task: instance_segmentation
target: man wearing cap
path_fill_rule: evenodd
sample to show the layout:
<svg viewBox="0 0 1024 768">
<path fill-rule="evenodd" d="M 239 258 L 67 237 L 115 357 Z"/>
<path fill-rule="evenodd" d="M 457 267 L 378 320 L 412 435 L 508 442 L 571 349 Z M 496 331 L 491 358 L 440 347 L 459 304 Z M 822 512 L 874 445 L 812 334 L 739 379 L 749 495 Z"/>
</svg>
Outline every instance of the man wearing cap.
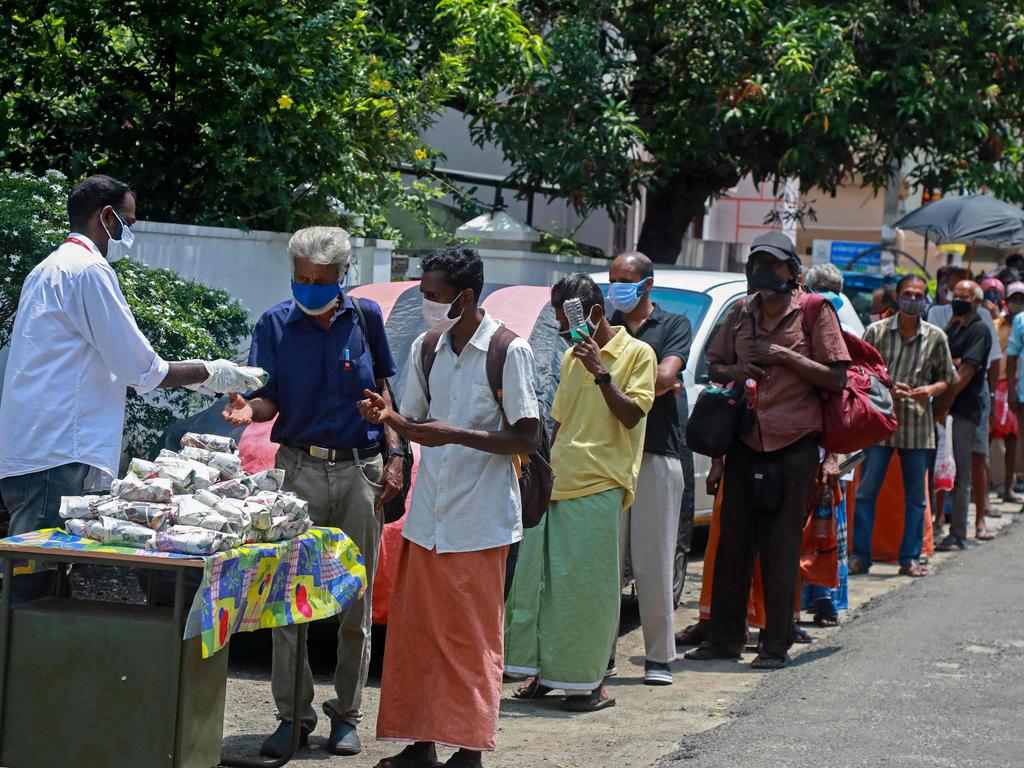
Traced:
<svg viewBox="0 0 1024 768">
<path fill-rule="evenodd" d="M 1024 391 L 1020 385 L 1024 384 L 1018 375 L 1018 362 L 1021 351 L 1024 347 L 1024 282 L 1018 281 L 1008 284 L 1006 291 L 1006 316 L 1000 320 L 1000 338 L 1004 329 L 1009 328 L 1005 346 L 1005 382 L 1009 407 L 1015 414 L 1018 427 L 1024 415 L 1020 404 L 1024 401 Z M 1019 501 L 1012 493 L 1017 443 L 1016 435 L 1006 437 L 1006 476 L 1004 498 L 1009 501 Z"/>
<path fill-rule="evenodd" d="M 863 339 L 878 349 L 894 382 L 893 390 L 898 428 L 886 442 L 865 449 L 862 476 L 856 496 L 853 550 L 848 566 L 850 575 L 866 574 L 871 566 L 872 536 L 877 497 L 886 475 L 894 449 L 899 452 L 902 471 L 905 505 L 904 532 L 899 554 L 900 574 L 913 577 L 926 576 L 927 572 L 920 562 L 926 501 L 926 478 L 931 450 L 936 446 L 932 399 L 942 395 L 954 379 L 955 373 L 948 344 L 943 330 L 922 320 L 927 304 L 927 286 L 923 278 L 913 273 L 902 277 L 896 286 L 899 308 L 898 315 L 870 324 Z"/>
<path fill-rule="evenodd" d="M 707 351 L 711 380 L 720 382 L 756 380 L 755 423 L 735 442 L 726 455 L 720 537 L 713 579 L 710 639 L 686 655 L 689 660 L 738 659 L 744 646 L 747 628 L 747 605 L 755 556 L 759 554 L 767 618 L 753 667 L 765 670 L 784 667 L 793 637 L 793 604 L 798 577 L 802 531 L 819 461 L 819 438 L 822 427 L 821 392 L 841 392 L 850 359 L 833 305 L 825 301 L 813 327 L 805 331 L 801 308 L 807 294 L 797 289 L 800 263 L 791 240 L 781 232 L 768 232 L 754 240 L 745 270 L 751 297 L 734 305 Z"/>
</svg>

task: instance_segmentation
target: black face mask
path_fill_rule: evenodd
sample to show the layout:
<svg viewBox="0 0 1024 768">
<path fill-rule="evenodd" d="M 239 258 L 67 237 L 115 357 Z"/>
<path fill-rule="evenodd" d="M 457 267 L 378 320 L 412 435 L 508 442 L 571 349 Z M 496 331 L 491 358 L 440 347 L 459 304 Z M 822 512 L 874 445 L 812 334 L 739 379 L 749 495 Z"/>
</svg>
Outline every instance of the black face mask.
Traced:
<svg viewBox="0 0 1024 768">
<path fill-rule="evenodd" d="M 952 299 L 951 304 L 952 312 L 954 316 L 962 317 L 970 313 L 973 307 L 972 301 L 960 299 Z"/>
<path fill-rule="evenodd" d="M 764 264 L 754 269 L 748 280 L 748 285 L 751 291 L 755 292 L 761 289 L 769 289 L 780 293 L 793 291 L 795 287 L 795 280 L 785 280 L 776 275 L 771 265 Z"/>
</svg>

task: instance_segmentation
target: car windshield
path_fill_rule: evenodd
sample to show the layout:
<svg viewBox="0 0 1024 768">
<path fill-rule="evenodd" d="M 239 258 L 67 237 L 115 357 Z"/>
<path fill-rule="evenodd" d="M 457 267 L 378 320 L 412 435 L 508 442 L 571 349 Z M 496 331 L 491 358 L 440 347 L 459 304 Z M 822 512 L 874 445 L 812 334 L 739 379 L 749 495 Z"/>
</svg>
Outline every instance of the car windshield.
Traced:
<svg viewBox="0 0 1024 768">
<path fill-rule="evenodd" d="M 694 331 L 698 329 L 711 304 L 711 298 L 705 293 L 683 289 L 655 287 L 652 292 L 652 299 L 662 310 L 687 316 Z M 601 289 L 607 297 L 608 284 L 601 284 Z"/>
</svg>

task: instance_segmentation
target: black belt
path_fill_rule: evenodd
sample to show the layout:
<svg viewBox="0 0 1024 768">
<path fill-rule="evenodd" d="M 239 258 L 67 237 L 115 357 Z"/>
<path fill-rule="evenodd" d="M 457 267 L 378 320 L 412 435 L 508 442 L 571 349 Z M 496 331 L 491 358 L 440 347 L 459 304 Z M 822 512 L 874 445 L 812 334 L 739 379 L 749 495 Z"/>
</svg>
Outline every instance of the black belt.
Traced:
<svg viewBox="0 0 1024 768">
<path fill-rule="evenodd" d="M 308 446 L 285 442 L 284 445 L 304 452 L 315 458 L 333 463 L 346 460 L 356 462 L 369 460 L 381 455 L 380 445 L 374 445 L 363 448 L 351 449 L 332 449 L 315 446 Z"/>
</svg>

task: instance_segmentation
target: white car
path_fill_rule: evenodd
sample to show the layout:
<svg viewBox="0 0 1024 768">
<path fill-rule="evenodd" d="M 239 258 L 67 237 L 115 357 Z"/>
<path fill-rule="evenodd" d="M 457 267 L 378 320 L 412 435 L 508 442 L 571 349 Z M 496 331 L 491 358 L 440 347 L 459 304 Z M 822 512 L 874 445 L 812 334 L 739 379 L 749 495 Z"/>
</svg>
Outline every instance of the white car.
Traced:
<svg viewBox="0 0 1024 768">
<path fill-rule="evenodd" d="M 684 380 L 689 408 L 693 407 L 698 395 L 709 382 L 705 350 L 733 304 L 747 295 L 747 282 L 744 274 L 690 270 L 656 267 L 652 298 L 663 310 L 685 315 L 690 321 L 693 331 L 691 350 L 684 371 Z M 695 503 L 695 525 L 710 525 L 713 499 L 707 494 L 704 481 L 710 468 L 710 458 L 695 453 L 694 457 Z M 839 310 L 838 314 L 844 329 L 858 336 L 863 336 L 864 327 L 848 299 Z M 607 272 L 591 276 L 605 290 L 609 281 Z"/>
</svg>

